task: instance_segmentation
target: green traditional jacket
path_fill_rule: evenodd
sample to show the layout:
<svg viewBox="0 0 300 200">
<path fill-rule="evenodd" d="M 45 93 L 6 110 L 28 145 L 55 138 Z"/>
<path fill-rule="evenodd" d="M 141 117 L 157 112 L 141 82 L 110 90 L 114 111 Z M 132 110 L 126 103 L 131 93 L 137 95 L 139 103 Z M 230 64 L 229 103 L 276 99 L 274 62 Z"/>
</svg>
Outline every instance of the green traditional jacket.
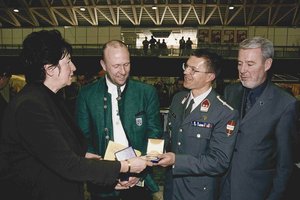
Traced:
<svg viewBox="0 0 300 200">
<path fill-rule="evenodd" d="M 125 132 L 132 147 L 142 152 L 142 156 L 146 154 L 148 138 L 161 138 L 163 132 L 160 119 L 159 106 L 159 99 L 155 88 L 148 84 L 133 80 L 128 80 L 125 87 L 120 100 L 119 101 L 119 114 Z M 99 154 L 104 157 L 106 148 L 110 139 L 114 141 L 112 120 L 111 97 L 107 87 L 105 78 L 104 77 L 82 88 L 79 93 L 77 98 L 76 115 L 78 123 L 88 141 L 88 152 Z M 145 185 L 153 192 L 158 192 L 158 187 L 149 173 L 145 178 Z"/>
</svg>

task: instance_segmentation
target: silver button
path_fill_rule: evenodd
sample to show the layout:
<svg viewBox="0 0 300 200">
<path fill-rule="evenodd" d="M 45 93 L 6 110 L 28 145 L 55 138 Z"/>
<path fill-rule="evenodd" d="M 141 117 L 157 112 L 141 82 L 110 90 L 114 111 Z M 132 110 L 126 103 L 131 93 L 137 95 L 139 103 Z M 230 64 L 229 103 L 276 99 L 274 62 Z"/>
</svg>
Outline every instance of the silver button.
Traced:
<svg viewBox="0 0 300 200">
<path fill-rule="evenodd" d="M 107 105 L 104 105 L 104 109 L 107 109 Z"/>
<path fill-rule="evenodd" d="M 201 134 L 197 134 L 197 136 L 195 137 L 200 138 L 201 136 Z"/>
<path fill-rule="evenodd" d="M 183 129 L 179 129 L 179 132 L 183 132 Z"/>
<path fill-rule="evenodd" d="M 104 97 L 104 101 L 107 101 L 107 97 Z"/>
<path fill-rule="evenodd" d="M 110 137 L 107 135 L 105 137 L 108 141 Z"/>
<path fill-rule="evenodd" d="M 181 144 L 181 142 L 178 142 L 179 147 Z"/>
<path fill-rule="evenodd" d="M 207 190 L 207 187 L 203 187 L 203 190 Z"/>
<path fill-rule="evenodd" d="M 171 122 L 169 122 L 168 125 L 171 125 Z"/>
</svg>

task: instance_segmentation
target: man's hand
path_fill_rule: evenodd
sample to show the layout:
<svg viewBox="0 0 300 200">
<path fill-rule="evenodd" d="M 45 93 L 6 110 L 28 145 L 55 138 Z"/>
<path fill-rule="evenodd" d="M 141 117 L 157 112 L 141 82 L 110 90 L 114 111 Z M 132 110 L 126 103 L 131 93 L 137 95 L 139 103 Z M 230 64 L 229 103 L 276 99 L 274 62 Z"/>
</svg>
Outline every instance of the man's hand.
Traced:
<svg viewBox="0 0 300 200">
<path fill-rule="evenodd" d="M 168 153 L 161 154 L 157 156 L 160 159 L 158 163 L 154 163 L 153 165 L 157 165 L 159 166 L 166 167 L 172 165 L 174 165 L 175 161 L 175 154 L 171 152 L 166 152 Z"/>
</svg>

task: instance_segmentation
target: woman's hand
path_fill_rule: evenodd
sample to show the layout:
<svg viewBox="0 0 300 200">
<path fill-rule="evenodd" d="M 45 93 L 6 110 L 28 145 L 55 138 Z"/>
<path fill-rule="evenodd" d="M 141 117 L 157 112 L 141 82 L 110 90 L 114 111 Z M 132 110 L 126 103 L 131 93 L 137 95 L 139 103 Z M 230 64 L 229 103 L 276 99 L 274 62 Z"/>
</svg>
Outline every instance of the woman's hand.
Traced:
<svg viewBox="0 0 300 200">
<path fill-rule="evenodd" d="M 121 161 L 121 172 L 126 173 L 139 173 L 143 171 L 147 166 L 153 166 L 153 163 L 144 159 L 143 159 L 140 157 L 136 157 L 123 161 Z"/>
</svg>

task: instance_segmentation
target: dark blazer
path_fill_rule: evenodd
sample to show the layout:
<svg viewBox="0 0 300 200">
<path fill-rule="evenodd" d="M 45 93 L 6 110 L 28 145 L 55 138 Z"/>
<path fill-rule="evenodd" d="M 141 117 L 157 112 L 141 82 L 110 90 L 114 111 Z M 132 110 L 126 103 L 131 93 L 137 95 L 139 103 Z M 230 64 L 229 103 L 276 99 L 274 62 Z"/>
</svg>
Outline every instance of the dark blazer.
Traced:
<svg viewBox="0 0 300 200">
<path fill-rule="evenodd" d="M 167 170 L 166 179 L 166 184 L 164 190 L 164 200 L 212 200 L 217 199 L 217 192 L 219 188 L 219 178 L 221 174 L 225 173 L 228 168 L 234 148 L 238 127 L 238 112 L 234 110 L 223 101 L 219 97 L 213 89 L 206 98 L 202 102 L 209 101 L 210 105 L 207 110 L 203 109 L 201 103 L 185 118 L 183 116 L 187 101 L 188 91 L 179 92 L 173 98 L 169 114 L 169 134 L 171 142 L 171 151 L 176 154 L 176 160 L 174 166 Z M 230 125 L 233 120 L 235 124 L 234 130 L 230 131 Z M 230 134 L 227 133 L 229 130 Z"/>
<path fill-rule="evenodd" d="M 2 125 L 1 121 L 2 123 L 2 117 L 3 119 L 5 109 L 8 103 L 6 101 L 0 93 L 0 138 L 2 134 L 1 135 L 2 131 Z"/>
<path fill-rule="evenodd" d="M 292 149 L 292 138 L 295 133 L 296 127 L 296 99 L 282 89 L 270 82 L 268 82 L 266 87 L 261 95 L 253 106 L 241 120 L 239 130 L 236 146 L 236 149 L 234 153 L 230 172 L 227 176 L 223 192 L 222 199 L 241 200 L 264 200 L 266 199 L 271 200 L 280 199 L 285 191 L 288 180 L 293 168 Z M 235 108 L 242 112 L 244 88 L 240 83 L 230 85 L 226 88 L 224 93 L 226 101 Z"/>
<path fill-rule="evenodd" d="M 5 199 L 60 200 L 83 200 L 83 181 L 91 181 L 100 185 L 113 185 L 118 177 L 120 166 L 120 162 L 114 162 L 90 160 L 84 158 L 86 147 L 83 136 L 72 120 L 72 117 L 67 113 L 59 100 L 48 88 L 41 84 L 27 84 L 9 104 L 3 123 L 3 133 L 0 145 L 0 162 L 5 161 L 9 166 L 0 172 L 0 195 Z"/>
</svg>

